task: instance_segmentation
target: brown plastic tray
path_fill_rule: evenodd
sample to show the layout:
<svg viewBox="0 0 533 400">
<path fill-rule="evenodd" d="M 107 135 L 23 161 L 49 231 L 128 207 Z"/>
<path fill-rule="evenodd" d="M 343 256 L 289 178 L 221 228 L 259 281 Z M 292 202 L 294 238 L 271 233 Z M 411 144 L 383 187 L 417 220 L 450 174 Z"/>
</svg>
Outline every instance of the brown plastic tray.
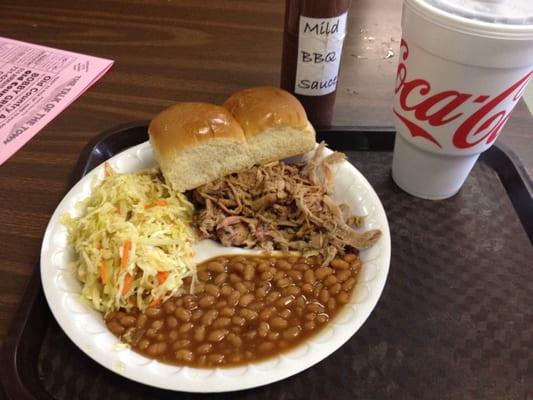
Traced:
<svg viewBox="0 0 533 400">
<path fill-rule="evenodd" d="M 502 149 L 494 146 L 483 154 L 461 191 L 451 199 L 435 202 L 414 198 L 401 191 L 392 181 L 390 174 L 394 133 L 388 129 L 347 128 L 323 131 L 319 134 L 332 148 L 346 152 L 351 162 L 366 176 L 377 192 L 388 215 L 392 238 L 392 258 L 388 280 L 379 303 L 363 327 L 342 347 L 326 359 L 308 370 L 279 382 L 251 390 L 213 395 L 164 391 L 130 381 L 102 367 L 78 350 L 53 319 L 43 294 L 37 265 L 1 353 L 0 376 L 5 398 L 14 400 L 37 399 L 201 399 L 206 398 L 263 399 L 530 399 L 533 395 L 533 246 L 533 203 L 531 195 L 531 182 L 520 165 Z M 126 148 L 147 140 L 146 122 L 118 127 L 99 136 L 84 148 L 72 177 L 72 184 L 97 165 Z"/>
</svg>

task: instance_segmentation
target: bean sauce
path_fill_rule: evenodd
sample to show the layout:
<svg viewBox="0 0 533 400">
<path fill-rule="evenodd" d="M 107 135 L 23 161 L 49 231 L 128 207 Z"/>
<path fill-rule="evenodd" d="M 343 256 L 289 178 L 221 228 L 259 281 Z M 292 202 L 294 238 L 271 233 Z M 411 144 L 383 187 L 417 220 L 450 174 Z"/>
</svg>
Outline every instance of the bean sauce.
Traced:
<svg viewBox="0 0 533 400">
<path fill-rule="evenodd" d="M 150 308 L 141 313 L 137 310 L 112 312 L 106 318 L 106 323 L 111 332 L 132 346 L 133 350 L 166 363 L 204 368 L 215 367 L 230 367 L 265 359 L 290 350 L 318 332 L 330 321 L 349 300 L 361 265 L 358 255 L 351 253 L 333 259 L 329 266 L 321 266 L 321 257 L 227 256 L 214 258 L 198 265 L 196 282 L 188 278 L 184 283 L 182 293 L 159 306 Z"/>
</svg>

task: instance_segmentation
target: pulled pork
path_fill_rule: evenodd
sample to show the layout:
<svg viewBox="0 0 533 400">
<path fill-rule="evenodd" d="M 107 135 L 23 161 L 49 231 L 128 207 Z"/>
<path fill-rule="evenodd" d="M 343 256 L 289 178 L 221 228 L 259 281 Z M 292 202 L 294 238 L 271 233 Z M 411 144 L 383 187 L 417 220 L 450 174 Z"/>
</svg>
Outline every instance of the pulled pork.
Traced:
<svg viewBox="0 0 533 400">
<path fill-rule="evenodd" d="M 194 222 L 200 233 L 201 238 L 209 238 L 220 241 L 224 246 L 259 247 L 267 250 L 298 251 L 306 255 L 323 255 L 324 265 L 329 263 L 337 253 L 343 254 L 347 248 L 362 249 L 371 247 L 381 236 L 381 231 L 375 230 L 361 232 L 353 229 L 363 223 L 363 217 L 350 215 L 349 205 L 337 204 L 330 196 L 334 179 L 332 165 L 345 159 L 345 154 L 335 152 L 321 159 L 326 144 L 321 143 L 314 155 L 309 161 L 295 164 L 286 164 L 282 162 L 275 162 L 230 175 L 199 187 L 190 193 L 197 210 L 194 218 Z"/>
</svg>

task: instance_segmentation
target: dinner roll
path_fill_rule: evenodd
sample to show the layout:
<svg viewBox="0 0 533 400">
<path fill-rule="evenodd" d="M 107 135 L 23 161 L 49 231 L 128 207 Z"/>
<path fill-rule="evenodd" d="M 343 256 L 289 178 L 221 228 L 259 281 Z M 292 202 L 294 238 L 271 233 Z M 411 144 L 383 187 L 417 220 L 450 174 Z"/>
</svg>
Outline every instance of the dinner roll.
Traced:
<svg viewBox="0 0 533 400">
<path fill-rule="evenodd" d="M 218 178 L 247 168 L 253 165 L 248 149 L 243 131 L 240 125 L 226 108 L 212 104 L 195 102 L 186 102 L 176 104 L 164 110 L 153 119 L 148 128 L 149 138 L 155 153 L 155 157 L 167 182 L 177 191 L 181 192 L 195 188 Z"/>
<path fill-rule="evenodd" d="M 224 105 L 241 125 L 247 140 L 251 157 L 255 164 L 263 164 L 305 153 L 313 149 L 316 143 L 315 130 L 308 120 L 306 113 L 302 105 L 293 95 L 279 88 L 263 86 L 245 89 L 235 93 L 227 99 Z"/>
</svg>

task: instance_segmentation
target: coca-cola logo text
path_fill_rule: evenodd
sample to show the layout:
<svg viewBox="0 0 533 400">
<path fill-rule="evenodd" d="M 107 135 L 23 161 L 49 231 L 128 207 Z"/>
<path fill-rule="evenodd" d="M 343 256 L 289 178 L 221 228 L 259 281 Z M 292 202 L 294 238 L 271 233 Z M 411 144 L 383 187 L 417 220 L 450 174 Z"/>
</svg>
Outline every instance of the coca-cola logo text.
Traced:
<svg viewBox="0 0 533 400">
<path fill-rule="evenodd" d="M 434 93 L 430 82 L 424 79 L 414 79 L 408 80 L 407 67 L 403 62 L 409 57 L 409 46 L 402 38 L 400 52 L 400 60 L 397 71 L 395 91 L 399 105 L 403 111 L 402 115 L 394 108 L 395 115 L 406 125 L 413 137 L 423 137 L 442 149 L 441 139 L 436 137 L 423 128 L 423 124 L 436 127 L 446 125 L 455 121 L 460 123 L 453 134 L 452 142 L 455 147 L 461 149 L 470 148 L 484 141 L 488 145 L 495 140 L 507 120 L 514 105 L 520 98 L 533 72 L 532 70 L 511 86 L 495 96 L 481 94 L 477 95 L 450 90 Z M 513 105 L 503 109 L 499 109 L 499 105 L 512 96 Z M 476 105 L 477 109 L 468 115 L 464 113 L 465 105 Z M 416 93 L 419 100 L 413 103 L 413 97 Z"/>
</svg>

